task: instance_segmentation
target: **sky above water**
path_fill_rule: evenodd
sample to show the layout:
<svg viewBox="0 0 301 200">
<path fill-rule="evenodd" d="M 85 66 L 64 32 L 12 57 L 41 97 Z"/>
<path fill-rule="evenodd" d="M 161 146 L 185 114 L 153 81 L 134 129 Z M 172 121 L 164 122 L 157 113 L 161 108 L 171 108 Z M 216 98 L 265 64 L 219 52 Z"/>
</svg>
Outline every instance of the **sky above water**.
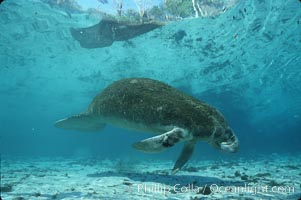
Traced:
<svg viewBox="0 0 301 200">
<path fill-rule="evenodd" d="M 107 4 L 103 4 L 98 0 L 77 0 L 78 4 L 85 10 L 89 9 L 90 8 L 102 8 L 106 10 L 107 11 L 111 11 L 115 10 L 116 4 L 117 1 L 112 0 L 108 0 L 108 2 Z M 132 8 L 133 9 L 137 9 L 137 6 L 135 2 L 136 2 L 135 0 L 125 0 L 127 1 L 123 1 L 123 8 L 126 9 Z M 153 5 L 157 5 L 163 1 L 161 0 L 151 0 L 153 1 L 148 0 L 147 2 L 152 4 Z M 136 1 L 139 2 L 141 2 L 142 1 Z"/>
</svg>

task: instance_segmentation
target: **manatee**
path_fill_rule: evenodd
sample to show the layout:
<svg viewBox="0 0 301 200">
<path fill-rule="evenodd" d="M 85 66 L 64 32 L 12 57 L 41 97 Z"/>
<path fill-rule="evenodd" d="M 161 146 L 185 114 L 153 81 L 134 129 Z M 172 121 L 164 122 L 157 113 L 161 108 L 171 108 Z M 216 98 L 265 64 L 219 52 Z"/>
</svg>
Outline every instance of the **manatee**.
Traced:
<svg viewBox="0 0 301 200">
<path fill-rule="evenodd" d="M 104 89 L 101 93 L 96 96 L 88 107 L 84 112 L 74 116 L 60 120 L 55 123 L 56 127 L 69 130 L 86 131 L 97 131 L 101 130 L 108 124 L 136 131 L 150 133 L 154 136 L 133 144 L 134 148 L 143 152 L 150 153 L 156 153 L 161 152 L 181 142 L 185 143 L 181 153 L 174 166 L 172 172 L 174 174 L 183 167 L 190 158 L 197 142 L 202 141 L 208 142 L 214 147 L 225 152 L 235 153 L 239 147 L 239 142 L 237 137 L 227 123 L 224 117 L 217 109 L 162 82 L 146 78 L 127 78 L 115 82 Z"/>
<path fill-rule="evenodd" d="M 97 48 L 106 47 L 112 45 L 114 41 L 124 41 L 133 38 L 142 34 L 153 30 L 162 26 L 163 24 L 158 22 L 138 23 L 133 23 L 118 21 L 112 18 L 106 18 L 101 20 L 98 24 L 85 28 L 70 28 L 71 36 L 80 43 L 81 47 L 86 48 Z"/>
</svg>

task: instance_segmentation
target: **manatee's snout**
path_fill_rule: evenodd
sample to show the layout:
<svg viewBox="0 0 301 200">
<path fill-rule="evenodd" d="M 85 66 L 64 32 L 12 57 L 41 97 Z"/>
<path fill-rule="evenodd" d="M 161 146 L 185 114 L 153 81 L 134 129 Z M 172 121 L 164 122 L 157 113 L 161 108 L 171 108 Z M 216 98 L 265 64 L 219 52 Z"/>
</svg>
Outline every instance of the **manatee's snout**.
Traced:
<svg viewBox="0 0 301 200">
<path fill-rule="evenodd" d="M 222 142 L 220 145 L 220 149 L 226 152 L 232 153 L 236 153 L 239 149 L 239 141 L 237 137 L 235 137 L 237 136 L 233 134 L 229 140 L 225 142 Z"/>
<path fill-rule="evenodd" d="M 84 35 L 85 35 L 83 30 L 76 28 L 72 28 L 72 27 L 69 29 L 72 36 L 72 37 L 80 42 L 84 37 Z"/>
<path fill-rule="evenodd" d="M 71 27 L 70 29 L 69 29 L 72 36 L 72 37 L 76 38 L 76 31 L 77 33 L 76 29 Z"/>
<path fill-rule="evenodd" d="M 89 34 L 90 33 L 86 30 L 81 28 L 70 28 L 70 32 L 73 38 L 79 42 L 81 46 L 81 47 L 86 48 L 91 48 L 96 44 L 93 44 L 97 42 L 92 43 L 94 38 L 93 35 Z"/>
</svg>

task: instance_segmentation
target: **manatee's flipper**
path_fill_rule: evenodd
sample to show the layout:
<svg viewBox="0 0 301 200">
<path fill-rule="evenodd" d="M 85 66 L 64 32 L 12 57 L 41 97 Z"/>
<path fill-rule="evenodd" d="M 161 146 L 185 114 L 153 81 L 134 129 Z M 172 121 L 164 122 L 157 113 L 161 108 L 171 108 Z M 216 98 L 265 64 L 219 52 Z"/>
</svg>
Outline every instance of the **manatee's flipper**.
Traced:
<svg viewBox="0 0 301 200">
<path fill-rule="evenodd" d="M 90 116 L 86 114 L 79 114 L 81 115 L 76 115 L 71 117 L 60 120 L 55 122 L 55 127 L 69 130 L 73 130 L 87 132 L 92 132 L 102 130 L 105 126 L 105 124 L 100 122 L 96 117 Z"/>
<path fill-rule="evenodd" d="M 176 162 L 172 171 L 172 174 L 174 174 L 178 172 L 186 163 L 191 157 L 193 153 L 196 142 L 196 141 L 191 140 L 193 141 L 187 141 L 184 146 L 181 153 Z"/>
<path fill-rule="evenodd" d="M 139 142 L 133 144 L 133 147 L 138 150 L 148 153 L 154 153 L 161 152 L 168 148 L 173 146 L 177 143 L 181 141 L 190 139 L 191 135 L 186 131 L 180 128 L 174 128 L 174 129 L 170 131 L 160 135 L 149 138 Z"/>
</svg>

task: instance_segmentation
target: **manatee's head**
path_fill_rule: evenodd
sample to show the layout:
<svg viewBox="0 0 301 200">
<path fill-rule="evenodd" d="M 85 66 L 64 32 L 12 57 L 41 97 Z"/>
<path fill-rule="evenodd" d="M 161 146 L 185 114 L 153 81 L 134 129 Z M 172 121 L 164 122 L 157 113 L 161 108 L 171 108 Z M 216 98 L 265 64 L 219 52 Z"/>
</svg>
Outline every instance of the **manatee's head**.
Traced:
<svg viewBox="0 0 301 200">
<path fill-rule="evenodd" d="M 229 127 L 224 128 L 220 127 L 215 127 L 215 128 L 210 138 L 210 143 L 216 148 L 225 152 L 234 153 L 238 151 L 239 147 L 239 141 L 237 137 L 234 133 L 232 129 Z"/>
</svg>

